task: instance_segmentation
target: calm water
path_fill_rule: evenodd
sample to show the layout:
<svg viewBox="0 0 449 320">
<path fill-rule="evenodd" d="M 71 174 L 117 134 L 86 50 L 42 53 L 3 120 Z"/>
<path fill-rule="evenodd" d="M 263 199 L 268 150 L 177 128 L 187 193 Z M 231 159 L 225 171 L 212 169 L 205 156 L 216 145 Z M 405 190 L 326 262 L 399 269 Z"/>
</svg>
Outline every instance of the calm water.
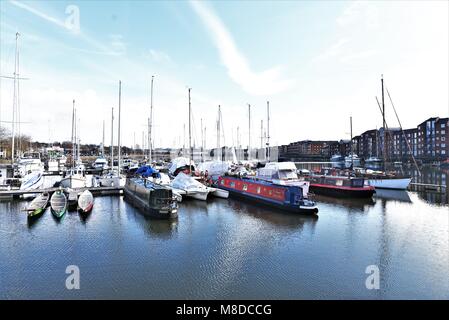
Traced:
<svg viewBox="0 0 449 320">
<path fill-rule="evenodd" d="M 365 298 L 370 299 L 415 298 L 434 299 L 449 299 L 449 207 L 445 201 L 447 194 L 436 196 L 432 202 L 424 192 L 392 192 L 382 191 L 371 201 L 336 200 L 332 198 L 316 197 L 320 211 L 317 219 L 288 214 L 230 199 L 215 199 L 206 203 L 193 200 L 180 203 L 179 220 L 170 222 L 145 219 L 140 213 L 116 196 L 96 197 L 93 212 L 84 220 L 77 212 L 70 212 L 60 221 L 55 220 L 49 210 L 33 224 L 28 224 L 26 214 L 21 210 L 28 202 L 0 202 L 0 299 L 27 298 L 61 299 L 78 298 L 113 298 L 272 299 L 328 299 Z M 81 276 L 81 290 L 66 290 L 65 285 L 67 265 L 79 265 Z M 380 290 L 367 290 L 365 285 L 367 265 L 378 265 L 380 272 Z"/>
</svg>

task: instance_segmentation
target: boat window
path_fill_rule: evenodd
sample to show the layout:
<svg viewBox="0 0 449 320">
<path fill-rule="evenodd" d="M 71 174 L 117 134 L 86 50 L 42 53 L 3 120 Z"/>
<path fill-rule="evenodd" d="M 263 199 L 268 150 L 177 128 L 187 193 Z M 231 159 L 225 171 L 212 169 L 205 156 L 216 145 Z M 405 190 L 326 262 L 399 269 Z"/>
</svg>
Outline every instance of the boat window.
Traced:
<svg viewBox="0 0 449 320">
<path fill-rule="evenodd" d="M 221 180 L 221 185 L 224 185 L 225 183 L 225 181 L 223 180 Z"/>
<path fill-rule="evenodd" d="M 261 187 L 257 187 L 257 193 L 260 193 L 261 191 Z"/>
<path fill-rule="evenodd" d="M 235 187 L 235 182 L 231 182 L 230 185 L 231 187 Z"/>
<path fill-rule="evenodd" d="M 243 184 L 243 191 L 247 191 L 248 187 L 248 185 L 247 184 Z"/>
<path fill-rule="evenodd" d="M 296 172 L 292 169 L 288 170 L 279 170 L 279 179 L 286 180 L 293 180 L 298 178 Z"/>
</svg>

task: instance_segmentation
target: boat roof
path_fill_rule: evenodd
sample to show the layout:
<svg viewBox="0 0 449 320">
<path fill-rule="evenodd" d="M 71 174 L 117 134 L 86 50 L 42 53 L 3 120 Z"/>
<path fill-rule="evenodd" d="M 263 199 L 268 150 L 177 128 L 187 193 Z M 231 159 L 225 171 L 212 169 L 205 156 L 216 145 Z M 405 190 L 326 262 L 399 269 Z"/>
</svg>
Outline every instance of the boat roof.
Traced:
<svg viewBox="0 0 449 320">
<path fill-rule="evenodd" d="M 294 163 L 295 162 L 269 162 L 268 164 L 267 162 L 264 168 L 268 169 L 277 170 L 295 170 L 297 169 Z"/>
</svg>

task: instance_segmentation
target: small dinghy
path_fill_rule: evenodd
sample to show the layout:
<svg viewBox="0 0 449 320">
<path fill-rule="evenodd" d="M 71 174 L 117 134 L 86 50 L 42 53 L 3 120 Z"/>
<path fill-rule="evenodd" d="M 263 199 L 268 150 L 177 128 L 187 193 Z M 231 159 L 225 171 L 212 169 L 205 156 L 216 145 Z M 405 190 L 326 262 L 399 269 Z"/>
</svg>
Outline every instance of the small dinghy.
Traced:
<svg viewBox="0 0 449 320">
<path fill-rule="evenodd" d="M 28 218 L 32 218 L 37 217 L 42 214 L 45 210 L 47 206 L 50 197 L 49 193 L 45 192 L 37 196 L 30 204 L 26 210 L 28 215 Z"/>
<path fill-rule="evenodd" d="M 88 190 L 86 190 L 80 194 L 78 201 L 78 210 L 83 213 L 87 213 L 91 211 L 93 207 L 94 199 L 92 193 Z"/>
<path fill-rule="evenodd" d="M 51 197 L 50 203 L 51 207 L 51 210 L 53 214 L 56 218 L 60 218 L 66 213 L 67 207 L 67 199 L 65 195 L 62 190 L 56 190 Z"/>
</svg>

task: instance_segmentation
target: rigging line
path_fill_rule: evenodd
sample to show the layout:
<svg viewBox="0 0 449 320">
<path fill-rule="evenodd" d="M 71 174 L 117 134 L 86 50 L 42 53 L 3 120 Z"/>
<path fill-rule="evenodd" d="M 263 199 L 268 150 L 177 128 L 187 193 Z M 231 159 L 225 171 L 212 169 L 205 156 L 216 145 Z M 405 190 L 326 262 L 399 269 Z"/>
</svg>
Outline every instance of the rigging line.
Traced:
<svg viewBox="0 0 449 320">
<path fill-rule="evenodd" d="M 396 111 L 396 109 L 393 102 L 390 94 L 388 88 L 386 88 L 387 93 L 392 106 L 396 117 L 398 121 L 402 134 L 405 140 L 409 151 L 414 163 L 419 175 L 421 175 L 421 173 L 419 169 L 415 159 L 412 151 L 408 140 L 406 136 L 405 135 L 401 122 Z"/>
<path fill-rule="evenodd" d="M 386 136 L 387 134 L 390 138 L 391 140 L 392 136 L 386 120 L 385 121 L 385 125 L 386 129 L 385 127 L 384 129 L 386 133 L 385 138 Z M 380 111 L 383 116 L 382 108 L 378 99 L 376 95 L 376 100 Z M 383 143 L 385 144 L 386 142 L 386 139 L 384 139 Z M 385 164 L 384 165 L 385 167 Z"/>
</svg>

